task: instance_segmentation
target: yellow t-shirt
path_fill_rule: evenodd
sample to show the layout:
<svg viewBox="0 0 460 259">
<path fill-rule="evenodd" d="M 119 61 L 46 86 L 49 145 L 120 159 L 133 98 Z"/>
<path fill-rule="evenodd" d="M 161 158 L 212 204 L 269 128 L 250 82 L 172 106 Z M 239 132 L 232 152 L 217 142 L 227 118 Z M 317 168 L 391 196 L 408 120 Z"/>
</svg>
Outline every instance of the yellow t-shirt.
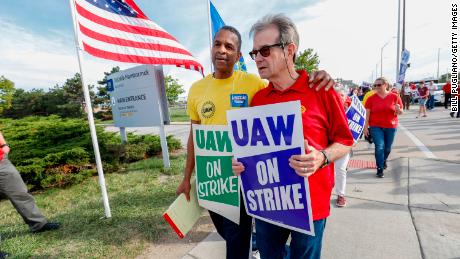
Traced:
<svg viewBox="0 0 460 259">
<path fill-rule="evenodd" d="M 367 92 L 363 98 L 362 102 L 363 106 L 365 106 L 367 99 L 374 94 L 375 94 L 375 90 L 369 90 L 371 91 Z"/>
<path fill-rule="evenodd" d="M 248 105 L 250 104 L 253 96 L 261 89 L 265 87 L 267 83 L 255 75 L 239 71 L 234 71 L 231 77 L 224 79 L 215 79 L 211 74 L 193 84 L 190 89 L 187 102 L 187 111 L 191 120 L 198 121 L 202 124 L 213 125 L 223 125 L 227 124 L 226 115 L 226 111 L 232 109 L 239 108 L 237 104 L 232 105 L 231 97 L 238 102 L 245 100 Z"/>
</svg>

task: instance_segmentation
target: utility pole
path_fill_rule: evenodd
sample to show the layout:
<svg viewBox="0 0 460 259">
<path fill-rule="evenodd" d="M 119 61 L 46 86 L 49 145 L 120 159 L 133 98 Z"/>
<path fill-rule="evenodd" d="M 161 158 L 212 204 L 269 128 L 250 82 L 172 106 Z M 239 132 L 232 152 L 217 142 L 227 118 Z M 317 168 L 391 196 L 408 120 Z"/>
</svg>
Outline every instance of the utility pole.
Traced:
<svg viewBox="0 0 460 259">
<path fill-rule="evenodd" d="M 395 82 L 397 82 L 398 81 L 400 64 L 400 52 L 401 54 L 400 45 L 401 40 L 400 37 L 400 14 L 401 0 L 398 0 L 398 20 L 397 37 L 397 49 L 396 66 L 396 73 Z"/>
<path fill-rule="evenodd" d="M 375 79 L 377 79 L 378 75 L 378 61 L 376 64 L 375 75 Z"/>
<path fill-rule="evenodd" d="M 387 46 L 394 37 L 394 35 L 390 40 L 385 43 L 381 48 L 381 52 L 380 67 L 381 67 L 380 76 L 381 78 L 383 75 L 383 50 L 385 46 Z"/>
<path fill-rule="evenodd" d="M 403 0 L 403 18 L 402 39 L 402 49 L 404 52 L 405 48 L 405 0 Z"/>
<path fill-rule="evenodd" d="M 439 66 L 440 52 L 440 48 L 438 48 L 438 53 L 437 68 L 437 78 L 439 81 Z"/>
</svg>

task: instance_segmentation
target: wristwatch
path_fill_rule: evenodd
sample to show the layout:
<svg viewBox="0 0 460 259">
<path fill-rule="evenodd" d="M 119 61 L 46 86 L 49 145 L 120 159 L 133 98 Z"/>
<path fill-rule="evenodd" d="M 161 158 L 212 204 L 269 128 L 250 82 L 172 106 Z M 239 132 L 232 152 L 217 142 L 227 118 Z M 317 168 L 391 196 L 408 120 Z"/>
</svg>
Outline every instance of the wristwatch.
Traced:
<svg viewBox="0 0 460 259">
<path fill-rule="evenodd" d="M 320 152 L 324 155 L 325 159 L 323 163 L 320 167 L 321 168 L 323 168 L 327 166 L 328 164 L 329 166 L 330 161 L 329 157 L 326 151 L 324 150 L 320 150 Z"/>
<path fill-rule="evenodd" d="M 6 146 L 10 147 L 9 146 L 6 142 L 5 144 L 0 145 L 0 148 L 2 148 Z"/>
</svg>

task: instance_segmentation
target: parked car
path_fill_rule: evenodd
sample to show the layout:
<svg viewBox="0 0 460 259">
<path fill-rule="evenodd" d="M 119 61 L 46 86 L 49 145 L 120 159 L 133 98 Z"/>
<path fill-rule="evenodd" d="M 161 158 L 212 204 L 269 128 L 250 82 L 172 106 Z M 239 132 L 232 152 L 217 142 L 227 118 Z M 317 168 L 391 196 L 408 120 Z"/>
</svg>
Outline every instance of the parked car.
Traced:
<svg viewBox="0 0 460 259">
<path fill-rule="evenodd" d="M 444 102 L 444 96 L 443 87 L 444 83 L 435 83 L 436 89 L 434 92 L 435 105 L 442 105 Z M 419 94 L 418 90 L 419 84 L 417 84 L 417 90 L 411 90 L 412 95 L 412 99 L 414 103 L 418 103 L 420 97 Z"/>
<path fill-rule="evenodd" d="M 412 102 L 414 103 L 418 103 L 419 98 L 420 98 L 418 90 L 418 88 L 414 89 L 416 90 L 411 89 L 412 97 Z"/>
<path fill-rule="evenodd" d="M 434 95 L 435 105 L 440 105 L 444 103 L 444 99 L 445 99 L 444 95 L 443 88 L 444 83 L 435 83 L 434 85 L 436 86 L 436 90 L 434 91 Z"/>
</svg>

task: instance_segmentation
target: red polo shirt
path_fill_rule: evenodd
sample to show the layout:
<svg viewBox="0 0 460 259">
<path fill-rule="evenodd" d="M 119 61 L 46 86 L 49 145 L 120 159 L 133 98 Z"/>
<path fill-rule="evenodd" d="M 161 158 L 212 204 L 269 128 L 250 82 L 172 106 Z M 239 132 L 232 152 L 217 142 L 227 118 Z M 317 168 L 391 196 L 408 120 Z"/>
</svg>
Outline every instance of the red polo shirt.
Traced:
<svg viewBox="0 0 460 259">
<path fill-rule="evenodd" d="M 397 94 L 390 92 L 384 97 L 386 98 L 382 98 L 377 94 L 372 95 L 374 96 L 369 97 L 365 105 L 365 108 L 370 110 L 369 125 L 370 126 L 385 128 L 396 128 L 398 124 L 398 118 L 395 113 L 396 109 L 394 105 L 399 104 L 402 109 L 403 105 L 401 99 Z"/>
<path fill-rule="evenodd" d="M 445 93 L 451 93 L 451 83 L 447 82 L 443 87 L 444 94 Z"/>
<path fill-rule="evenodd" d="M 427 99 L 428 99 L 429 92 L 427 87 L 425 86 L 421 87 L 418 90 L 420 98 Z"/>
<path fill-rule="evenodd" d="M 304 71 L 297 71 L 300 75 L 295 84 L 283 91 L 276 90 L 271 83 L 265 88 L 256 93 L 251 102 L 251 106 L 255 106 L 300 100 L 301 104 L 304 139 L 307 139 L 309 144 L 318 150 L 321 150 L 336 142 L 348 146 L 352 146 L 354 142 L 344 113 L 342 101 L 336 92 L 332 90 L 326 91 L 323 89 L 317 92 L 314 88 L 308 88 L 308 74 Z M 308 178 L 309 183 L 313 220 L 318 220 L 328 217 L 330 213 L 330 197 L 332 189 L 334 185 L 334 166 L 332 162 L 330 165 L 316 171 L 313 175 Z"/>
</svg>

